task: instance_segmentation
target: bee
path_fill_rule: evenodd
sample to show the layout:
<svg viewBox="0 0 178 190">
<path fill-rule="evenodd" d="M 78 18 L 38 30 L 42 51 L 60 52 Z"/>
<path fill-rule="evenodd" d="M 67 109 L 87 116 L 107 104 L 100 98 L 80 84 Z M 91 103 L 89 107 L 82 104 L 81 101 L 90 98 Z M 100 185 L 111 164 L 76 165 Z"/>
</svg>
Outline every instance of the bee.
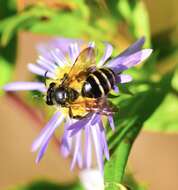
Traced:
<svg viewBox="0 0 178 190">
<path fill-rule="evenodd" d="M 95 58 L 95 52 L 92 47 L 88 47 L 83 50 L 79 55 L 68 73 L 65 73 L 60 83 L 54 82 L 50 83 L 47 91 L 46 100 L 47 105 L 57 105 L 62 107 L 69 108 L 69 116 L 72 118 L 80 118 L 85 117 L 88 113 L 92 112 L 96 112 L 105 115 L 110 115 L 117 110 L 112 106 L 110 105 L 107 99 L 107 96 L 111 89 L 113 89 L 116 82 L 116 76 L 114 72 L 110 69 L 105 67 L 97 68 Z"/>
</svg>

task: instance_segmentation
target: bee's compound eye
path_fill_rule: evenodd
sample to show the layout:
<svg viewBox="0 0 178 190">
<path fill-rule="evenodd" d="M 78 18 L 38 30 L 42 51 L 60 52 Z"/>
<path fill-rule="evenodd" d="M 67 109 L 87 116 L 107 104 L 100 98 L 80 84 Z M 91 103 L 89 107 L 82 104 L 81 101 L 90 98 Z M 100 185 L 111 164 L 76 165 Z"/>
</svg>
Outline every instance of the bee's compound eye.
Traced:
<svg viewBox="0 0 178 190">
<path fill-rule="evenodd" d="M 46 104 L 49 105 L 53 105 L 53 100 L 52 102 L 51 96 L 48 95 L 46 98 Z"/>
<path fill-rule="evenodd" d="M 47 105 L 54 105 L 53 101 L 53 97 L 54 91 L 55 83 L 50 83 L 49 87 L 47 91 L 46 100 Z"/>
</svg>

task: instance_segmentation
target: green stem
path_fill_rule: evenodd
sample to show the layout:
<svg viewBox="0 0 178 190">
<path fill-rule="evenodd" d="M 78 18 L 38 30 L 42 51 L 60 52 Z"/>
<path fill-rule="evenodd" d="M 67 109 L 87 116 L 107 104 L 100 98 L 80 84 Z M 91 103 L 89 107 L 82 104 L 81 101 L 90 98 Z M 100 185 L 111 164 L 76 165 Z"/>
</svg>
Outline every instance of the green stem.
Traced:
<svg viewBox="0 0 178 190">
<path fill-rule="evenodd" d="M 106 163 L 105 168 L 105 190 L 118 190 L 118 187 L 120 183 L 122 183 L 128 159 L 132 145 L 138 134 L 141 128 L 141 126 L 137 126 L 139 127 L 135 127 L 134 130 L 129 131 L 126 135 L 113 154 L 110 161 Z"/>
</svg>

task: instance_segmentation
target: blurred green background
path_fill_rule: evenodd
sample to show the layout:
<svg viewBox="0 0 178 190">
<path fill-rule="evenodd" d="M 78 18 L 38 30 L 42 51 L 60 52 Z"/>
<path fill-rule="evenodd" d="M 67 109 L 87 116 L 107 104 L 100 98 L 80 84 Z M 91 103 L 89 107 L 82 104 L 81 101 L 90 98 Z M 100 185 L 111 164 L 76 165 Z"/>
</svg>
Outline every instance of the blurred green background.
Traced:
<svg viewBox="0 0 178 190">
<path fill-rule="evenodd" d="M 178 154 L 177 150 L 178 144 L 178 71 L 177 67 L 178 59 L 177 53 L 178 41 L 178 33 L 177 29 L 178 19 L 177 10 L 178 4 L 176 0 L 159 0 L 155 1 L 151 0 L 115 0 L 111 1 L 107 0 L 73 0 L 69 1 L 59 0 L 44 1 L 16 0 L 0 0 L 0 87 L 11 81 L 27 81 L 31 80 L 35 77 L 28 72 L 26 67 L 29 62 L 34 62 L 37 56 L 36 47 L 38 43 L 46 42 L 55 37 L 59 37 L 80 38 L 88 40 L 101 41 L 110 41 L 115 47 L 115 54 L 127 47 L 138 38 L 144 35 L 147 39 L 144 47 L 150 47 L 154 49 L 154 52 L 149 60 L 143 65 L 128 71 L 134 78 L 134 82 L 126 86 L 131 92 L 137 95 L 133 97 L 128 94 L 123 86 L 121 91 L 124 97 L 119 100 L 119 105 L 128 111 L 132 107 L 136 114 L 140 114 L 143 119 L 138 121 L 144 126 L 134 145 L 129 158 L 129 173 L 125 179 L 125 183 L 132 184 L 135 190 L 139 189 L 160 190 L 178 190 L 178 184 L 177 178 L 178 174 Z M 1 127 L 0 140 L 0 189 L 74 189 L 77 187 L 69 185 L 77 182 L 78 169 L 71 173 L 69 169 L 70 165 L 70 159 L 63 159 L 59 152 L 55 142 L 51 142 L 46 155 L 39 166 L 34 164 L 35 155 L 30 152 L 31 143 L 37 136 L 41 128 L 47 120 L 44 110 L 38 103 L 38 101 L 27 93 L 20 93 L 16 96 L 5 94 L 1 90 L 0 103 L 1 101 L 0 111 Z M 133 185 L 133 175 L 137 181 L 141 182 L 142 186 Z M 145 99 L 140 101 L 139 96 L 145 93 Z M 125 115 L 129 117 L 133 115 L 129 111 Z M 37 181 L 35 184 L 26 185 L 33 181 Z M 112 147 L 114 143 L 109 144 Z M 42 181 L 51 181 L 52 183 Z M 64 187 L 60 184 L 65 184 Z"/>
</svg>

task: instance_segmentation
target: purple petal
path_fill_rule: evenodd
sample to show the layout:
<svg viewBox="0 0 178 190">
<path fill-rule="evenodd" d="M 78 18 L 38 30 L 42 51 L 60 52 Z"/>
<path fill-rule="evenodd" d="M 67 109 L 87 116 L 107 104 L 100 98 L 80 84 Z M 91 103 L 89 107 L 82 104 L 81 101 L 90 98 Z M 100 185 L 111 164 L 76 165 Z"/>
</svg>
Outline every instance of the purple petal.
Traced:
<svg viewBox="0 0 178 190">
<path fill-rule="evenodd" d="M 128 48 L 122 52 L 116 57 L 110 61 L 107 65 L 108 67 L 112 67 L 113 63 L 114 65 L 116 61 L 118 66 L 118 64 L 119 64 L 122 59 L 131 55 L 141 50 L 142 47 L 145 41 L 145 38 L 143 37 L 138 40 Z"/>
<path fill-rule="evenodd" d="M 116 85 L 114 85 L 114 89 L 113 89 L 115 93 L 119 93 L 119 87 Z"/>
<path fill-rule="evenodd" d="M 45 69 L 41 67 L 36 64 L 28 64 L 28 69 L 33 73 L 44 77 L 47 70 L 45 70 Z M 53 78 L 55 78 L 55 74 L 51 72 L 47 72 L 46 76 L 49 78 L 55 79 Z"/>
<path fill-rule="evenodd" d="M 75 138 L 75 146 L 74 150 L 73 157 L 70 169 L 73 170 L 77 160 L 77 158 L 79 154 L 81 139 L 81 132 L 83 131 L 79 131 L 76 135 L 76 136 L 72 138 Z"/>
<path fill-rule="evenodd" d="M 80 44 L 84 43 L 82 41 L 77 39 L 56 38 L 47 43 L 43 43 L 39 45 L 38 46 L 37 48 L 39 52 L 45 59 L 55 63 L 56 64 L 60 66 L 63 66 L 68 63 L 67 58 L 66 60 L 65 56 L 68 52 L 69 46 L 70 44 L 75 42 L 76 43 Z"/>
<path fill-rule="evenodd" d="M 45 142 L 41 147 L 37 156 L 35 160 L 36 163 L 39 163 L 43 156 L 46 151 L 50 138 L 47 142 L 46 140 Z"/>
<path fill-rule="evenodd" d="M 11 91 L 26 90 L 36 90 L 42 92 L 46 92 L 47 89 L 46 88 L 44 84 L 45 83 L 39 82 L 14 82 L 7 84 L 2 88 L 6 91 Z"/>
<path fill-rule="evenodd" d="M 42 56 L 39 56 L 39 59 L 37 61 L 38 65 L 39 65 L 43 68 L 48 71 L 51 71 L 53 73 L 56 71 L 54 70 L 58 67 L 54 64 L 56 62 L 52 62 L 46 59 Z"/>
<path fill-rule="evenodd" d="M 116 81 L 118 83 L 127 83 L 131 81 L 132 81 L 132 77 L 129 75 L 125 74 L 121 74 L 117 76 Z"/>
<path fill-rule="evenodd" d="M 110 68 L 116 73 L 120 72 L 136 65 L 140 63 L 150 56 L 151 52 L 152 54 L 152 49 L 146 49 L 142 50 L 128 56 L 119 56 L 111 60 L 107 66 L 108 67 Z"/>
<path fill-rule="evenodd" d="M 98 121 L 100 118 L 100 114 L 95 113 L 94 115 L 95 115 L 91 121 L 91 125 L 95 125 Z"/>
<path fill-rule="evenodd" d="M 70 119 L 68 117 L 64 128 L 64 132 L 61 143 L 61 152 L 64 157 L 70 156 L 68 155 L 70 154 L 72 149 L 73 139 L 74 138 L 70 137 L 71 131 L 68 130 L 69 126 L 74 122 Z"/>
<path fill-rule="evenodd" d="M 112 130 L 115 131 L 115 126 L 113 116 L 110 115 L 106 118 L 108 118 L 109 124 Z"/>
<path fill-rule="evenodd" d="M 80 145 L 77 158 L 77 163 L 79 168 L 82 169 L 83 167 L 83 161 L 82 156 L 81 145 Z"/>
<path fill-rule="evenodd" d="M 41 144 L 41 147 L 38 154 L 36 161 L 38 163 L 44 154 L 48 145 L 49 141 L 54 133 L 55 129 L 63 122 L 64 118 L 65 117 L 61 115 L 53 126 L 51 126 L 50 130 L 48 132 L 45 136 Z"/>
<path fill-rule="evenodd" d="M 69 55 L 71 59 L 71 60 L 73 64 L 79 55 L 80 51 L 79 47 L 77 43 L 72 43 L 71 45 L 70 43 L 69 50 Z"/>
<path fill-rule="evenodd" d="M 107 59 L 111 57 L 113 49 L 112 45 L 106 42 L 105 41 L 105 46 L 106 46 L 104 55 L 103 56 L 100 60 L 98 64 L 99 67 L 103 65 L 106 61 Z"/>
<path fill-rule="evenodd" d="M 70 151 L 68 147 L 68 146 L 65 145 L 67 144 L 61 144 L 60 149 L 61 153 L 65 159 L 67 157 L 70 155 Z"/>
<path fill-rule="evenodd" d="M 47 49 L 43 51 L 40 52 L 40 55 L 47 60 L 52 61 L 53 61 L 53 60 L 52 56 L 50 52 L 51 48 Z"/>
<path fill-rule="evenodd" d="M 68 133 L 67 129 L 64 128 L 64 134 L 61 141 L 61 147 L 60 145 L 61 152 L 64 157 L 67 157 L 70 153 L 70 149 L 69 140 L 70 136 L 69 138 L 67 134 Z"/>
<path fill-rule="evenodd" d="M 60 147 L 61 154 L 62 154 L 64 158 L 66 158 L 70 155 L 70 151 L 69 150 L 66 146 L 62 144 Z"/>
<path fill-rule="evenodd" d="M 74 42 L 81 44 L 82 42 L 81 40 L 77 39 L 62 38 L 59 38 L 52 40 L 50 44 L 49 43 L 50 48 L 57 48 L 61 50 L 64 54 L 68 52 L 69 45 L 72 43 L 76 43 Z"/>
<path fill-rule="evenodd" d="M 53 56 L 54 61 L 58 66 L 62 67 L 67 64 L 68 64 L 68 62 L 65 57 L 61 50 L 56 48 L 57 49 L 52 50 L 51 52 L 52 58 Z"/>
<path fill-rule="evenodd" d="M 64 128 L 64 132 L 61 142 L 61 144 L 67 147 L 68 149 L 69 147 L 68 143 L 67 138 L 69 135 L 67 135 L 71 132 L 67 130 L 69 129 L 68 128 L 71 124 L 70 120 L 66 120 L 66 122 Z"/>
<path fill-rule="evenodd" d="M 85 162 L 85 166 L 86 168 L 90 168 L 91 167 L 92 159 L 92 141 L 90 131 L 90 126 L 86 126 L 85 129 L 85 147 L 84 152 L 85 150 L 84 154 L 85 152 L 84 156 L 85 158 L 84 157 Z"/>
<path fill-rule="evenodd" d="M 103 125 L 102 120 L 100 120 L 99 125 L 100 130 L 101 134 L 101 139 L 103 147 L 104 153 L 106 157 L 106 158 L 108 161 L 110 157 L 107 143 L 105 134 L 105 130 Z"/>
<path fill-rule="evenodd" d="M 93 119 L 95 115 L 96 114 L 90 113 L 92 114 L 88 114 L 88 116 L 84 117 L 84 118 L 79 120 L 73 124 L 67 129 L 73 131 L 71 132 L 71 136 L 73 136 L 75 134 L 87 124 L 92 120 L 93 120 Z"/>
<path fill-rule="evenodd" d="M 90 126 L 93 121 L 94 121 L 97 116 L 98 118 L 98 114 L 92 113 L 88 115 L 89 116 L 83 119 L 86 119 L 82 121 L 84 122 L 78 123 L 76 126 L 74 122 L 74 126 L 72 128 L 71 126 L 69 130 L 73 130 L 71 132 L 71 136 L 75 135 L 77 132 L 88 125 Z"/>
<path fill-rule="evenodd" d="M 44 63 L 42 60 L 38 59 L 36 62 L 38 63 L 36 65 L 40 68 L 44 69 L 46 71 L 54 73 L 55 71 L 56 70 L 52 67 Z M 38 75 L 39 75 L 39 74 L 38 73 Z"/>
<path fill-rule="evenodd" d="M 136 52 L 141 50 L 143 45 L 145 41 L 145 37 L 143 37 L 138 40 L 133 44 L 127 48 L 127 49 L 120 53 L 119 57 L 122 56 L 128 56 L 132 54 L 136 53 Z"/>
<path fill-rule="evenodd" d="M 56 126 L 55 124 L 59 122 L 56 122 L 61 120 L 62 123 L 62 121 L 63 115 L 62 117 L 60 112 L 56 112 L 50 120 L 42 130 L 41 130 L 40 134 L 37 139 L 36 139 L 32 145 L 32 151 L 36 151 L 41 145 L 46 138 L 46 137 L 50 131 L 54 129 Z"/>
<path fill-rule="evenodd" d="M 49 56 L 49 51 L 52 49 L 56 49 L 56 48 L 60 49 L 63 53 L 67 53 L 69 45 L 73 42 L 77 40 L 73 39 L 63 38 L 55 38 L 53 39 L 49 41 L 51 42 L 42 43 L 38 44 L 37 49 L 40 54 L 44 56 L 44 55 L 48 54 Z"/>
<path fill-rule="evenodd" d="M 64 157 L 66 157 L 70 155 L 72 147 L 73 142 L 73 138 L 71 137 L 70 136 L 70 135 L 69 131 L 66 133 L 69 133 L 69 134 L 68 134 L 64 136 L 63 137 L 62 141 L 61 142 L 61 152 Z"/>
<path fill-rule="evenodd" d="M 91 127 L 91 130 L 94 144 L 96 157 L 98 166 L 100 171 L 101 171 L 102 174 L 103 172 L 103 156 L 102 151 L 101 140 L 101 136 L 100 129 L 99 131 L 97 124 L 95 127 Z"/>
</svg>

